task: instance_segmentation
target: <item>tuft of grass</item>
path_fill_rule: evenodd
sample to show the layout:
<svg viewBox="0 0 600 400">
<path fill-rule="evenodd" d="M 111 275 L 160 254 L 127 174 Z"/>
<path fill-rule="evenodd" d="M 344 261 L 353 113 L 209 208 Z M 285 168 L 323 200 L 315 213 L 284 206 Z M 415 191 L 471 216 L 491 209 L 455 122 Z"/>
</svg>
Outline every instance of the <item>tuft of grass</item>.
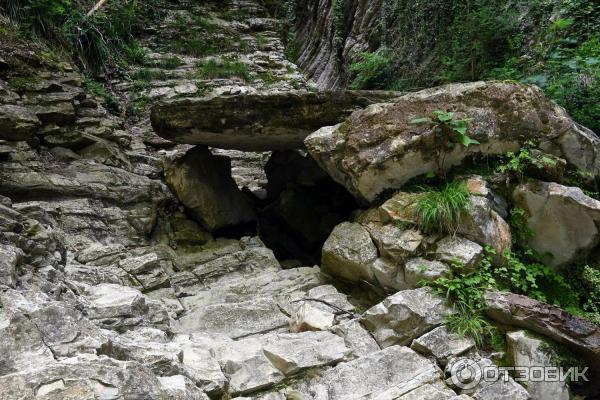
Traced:
<svg viewBox="0 0 600 400">
<path fill-rule="evenodd" d="M 157 66 L 167 69 L 175 69 L 179 67 L 185 63 L 179 58 L 175 56 L 172 57 L 169 57 L 160 61 Z"/>
<path fill-rule="evenodd" d="M 440 189 L 430 188 L 424 188 L 428 192 L 418 200 L 416 206 L 416 210 L 421 228 L 426 234 L 434 231 L 455 233 L 458 228 L 462 214 L 467 208 L 469 204 L 469 193 L 465 184 L 461 182 L 448 183 Z"/>
<path fill-rule="evenodd" d="M 198 71 L 198 78 L 205 79 L 215 79 L 220 78 L 224 79 L 228 78 L 237 77 L 250 82 L 251 78 L 247 65 L 238 61 L 229 61 L 227 60 L 223 61 L 209 60 L 207 61 L 201 61 L 196 64 Z"/>
<path fill-rule="evenodd" d="M 476 347 L 481 349 L 492 336 L 493 338 L 493 326 L 485 319 L 481 313 L 474 313 L 473 310 L 463 305 L 456 305 L 455 308 L 456 313 L 452 314 L 446 319 L 445 324 L 449 331 L 457 334 L 463 337 L 470 337 L 475 343 Z"/>
</svg>

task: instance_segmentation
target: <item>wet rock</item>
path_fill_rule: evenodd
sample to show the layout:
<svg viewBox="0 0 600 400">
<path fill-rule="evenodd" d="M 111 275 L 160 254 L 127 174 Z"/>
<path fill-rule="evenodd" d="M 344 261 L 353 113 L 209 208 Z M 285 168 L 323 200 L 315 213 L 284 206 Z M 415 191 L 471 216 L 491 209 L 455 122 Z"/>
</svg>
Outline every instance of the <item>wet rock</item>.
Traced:
<svg viewBox="0 0 600 400">
<path fill-rule="evenodd" d="M 512 365 L 520 367 L 551 367 L 556 366 L 547 352 L 543 350 L 543 345 L 549 345 L 539 338 L 536 338 L 524 331 L 507 332 L 507 353 Z M 541 400 L 545 399 L 568 400 L 570 397 L 568 387 L 566 382 L 534 381 L 528 381 L 527 387 L 531 400 Z"/>
<path fill-rule="evenodd" d="M 249 202 L 239 190 L 231 177 L 230 161 L 225 157 L 215 156 L 205 147 L 195 147 L 186 153 L 186 155 L 169 166 L 166 171 L 166 180 L 193 218 L 209 231 L 213 231 L 224 228 L 251 222 L 255 220 L 255 214 Z"/>
<path fill-rule="evenodd" d="M 359 281 L 361 280 L 374 281 L 374 274 L 372 270 L 372 264 L 378 256 L 377 249 L 371 238 L 368 231 L 359 224 L 353 223 L 345 222 L 335 227 L 335 228 L 323 246 L 322 255 L 321 267 L 324 272 L 352 281 Z"/>
<path fill-rule="evenodd" d="M 177 99 L 163 102 L 154 106 L 151 115 L 152 125 L 157 134 L 166 139 L 186 144 L 205 145 L 219 148 L 252 151 L 281 150 L 303 148 L 303 139 L 318 128 L 339 123 L 354 110 L 376 102 L 395 97 L 394 92 L 318 92 L 299 91 L 295 92 L 272 92 L 199 98 Z"/>
<path fill-rule="evenodd" d="M 567 187 L 559 184 L 533 181 L 518 186 L 512 194 L 516 205 L 527 212 L 527 224 L 534 234 L 528 244 L 534 250 L 543 256 L 549 254 L 543 259 L 547 264 L 556 267 L 564 266 L 583 258 L 600 243 L 600 234 L 597 225 L 600 220 L 600 202 L 584 194 L 581 189 L 574 187 Z"/>
<path fill-rule="evenodd" d="M 459 164 L 470 154 L 500 154 L 517 150 L 528 140 L 537 140 L 550 152 L 565 159 L 574 166 L 597 175 L 600 170 L 600 162 L 597 157 L 600 140 L 592 131 L 579 125 L 569 118 L 565 110 L 546 98 L 538 87 L 504 82 L 474 82 L 463 84 L 452 84 L 405 95 L 392 102 L 372 105 L 365 110 L 354 112 L 343 124 L 323 128 L 306 138 L 305 143 L 310 153 L 325 170 L 339 183 L 343 185 L 362 202 L 371 202 L 386 189 L 398 189 L 413 177 L 438 170 L 437 160 L 433 157 L 439 146 L 434 138 L 431 126 L 411 124 L 411 120 L 431 114 L 435 110 L 451 108 L 457 118 L 471 118 L 468 133 L 482 144 L 468 147 L 457 146 L 445 155 L 444 169 Z"/>
<path fill-rule="evenodd" d="M 362 318 L 362 322 L 373 334 L 379 345 L 383 348 L 397 344 L 406 345 L 416 338 L 424 334 L 443 323 L 446 317 L 451 313 L 451 309 L 446 305 L 444 299 L 436 295 L 428 288 L 405 290 L 388 297 L 382 302 L 366 311 Z"/>
</svg>

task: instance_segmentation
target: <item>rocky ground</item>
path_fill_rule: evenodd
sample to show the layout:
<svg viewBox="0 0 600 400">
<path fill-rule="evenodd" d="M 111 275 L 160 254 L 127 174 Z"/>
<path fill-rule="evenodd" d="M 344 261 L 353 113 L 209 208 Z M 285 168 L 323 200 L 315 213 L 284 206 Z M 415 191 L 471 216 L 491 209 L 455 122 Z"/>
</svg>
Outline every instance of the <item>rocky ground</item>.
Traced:
<svg viewBox="0 0 600 400">
<path fill-rule="evenodd" d="M 452 310 L 432 290 L 418 287 L 421 281 L 445 275 L 456 258 L 473 267 L 482 258 L 484 244 L 504 249 L 512 243 L 502 199 L 478 177 L 467 177 L 473 209 L 459 235 L 429 235 L 395 222 L 410 222 L 410 194 L 400 192 L 380 206 L 349 215 L 358 206 L 348 192 L 364 203 L 385 187 L 397 188 L 403 181 L 378 182 L 364 163 L 388 165 L 377 132 L 360 141 L 351 129 L 327 128 L 307 138 L 307 147 L 329 176 L 302 151 L 289 150 L 315 129 L 342 121 L 354 109 L 400 94 L 313 93 L 316 89 L 285 56 L 278 20 L 270 18 L 259 0 L 240 0 L 221 5 L 166 2 L 160 20 L 140 38 L 150 55 L 145 66 L 131 66 L 128 76 L 111 82 L 127 115 L 110 115 L 85 85 L 83 75 L 44 47 L 21 40 L 3 20 L 0 29 L 7 38 L 0 45 L 0 330 L 1 334 L 0 389 L 2 399 L 320 399 L 568 399 L 568 387 L 560 384 L 522 386 L 509 377 L 462 390 L 444 373 L 464 354 L 483 366 L 500 357 L 477 349 L 473 340 L 450 333 L 443 323 Z M 599 353 L 596 328 L 580 319 L 542 319 L 558 310 L 532 301 L 511 309 L 514 299 L 490 292 L 490 315 L 518 328 L 511 329 L 508 352 L 522 365 L 549 364 L 539 340 L 518 329 L 527 328 L 579 348 L 594 361 Z M 577 190 L 552 185 L 519 188 L 518 201 L 536 204 L 544 197 L 565 220 L 591 220 L 584 237 L 562 241 L 562 263 L 596 247 L 600 236 L 595 228 L 600 204 Z M 598 138 L 574 124 L 557 109 L 544 108 L 543 126 L 549 142 L 562 144 L 559 156 L 595 171 Z M 241 98 L 262 98 L 274 110 L 288 105 L 289 127 L 276 118 L 265 118 L 257 128 L 238 115 Z M 174 143 L 156 134 L 149 117 L 153 105 L 155 129 L 159 117 L 182 130 Z M 372 118 L 378 112 L 395 119 L 396 113 L 372 106 L 348 119 L 363 133 L 360 118 Z M 198 129 L 204 106 L 231 123 L 226 129 L 214 123 Z M 207 70 L 210 62 L 237 64 L 238 72 L 222 78 Z M 194 47 L 199 35 L 218 49 L 208 57 Z M 548 232 L 548 220 L 535 213 L 533 225 Z M 166 112 L 185 103 L 193 106 L 181 116 Z M 398 130 L 394 149 L 411 145 Z M 347 134 L 348 149 L 330 137 Z M 270 134 L 285 145 L 265 146 Z M 511 87 L 503 89 L 521 100 L 524 95 Z M 483 125 L 495 109 L 481 111 Z M 305 261 L 322 254 L 319 267 Z M 540 239 L 537 246 L 548 246 L 554 238 Z M 309 119 L 318 110 L 326 120 Z M 521 316 L 539 315 L 532 323 Z"/>
</svg>

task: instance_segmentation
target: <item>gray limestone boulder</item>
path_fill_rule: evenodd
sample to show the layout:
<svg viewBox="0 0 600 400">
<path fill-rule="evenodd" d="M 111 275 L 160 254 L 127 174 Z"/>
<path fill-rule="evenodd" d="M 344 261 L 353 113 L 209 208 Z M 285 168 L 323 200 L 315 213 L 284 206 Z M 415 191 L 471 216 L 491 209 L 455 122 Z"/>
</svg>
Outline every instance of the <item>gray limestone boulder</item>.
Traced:
<svg viewBox="0 0 600 400">
<path fill-rule="evenodd" d="M 211 232 L 219 229 L 251 222 L 256 219 L 254 211 L 249 201 L 239 189 L 231 176 L 230 160 L 226 157 L 213 155 L 207 147 L 195 147 L 187 152 L 182 158 L 176 160 L 166 168 L 166 181 L 194 219 Z"/>
<path fill-rule="evenodd" d="M 439 261 L 431 261 L 421 258 L 414 258 L 407 261 L 404 270 L 406 284 L 410 287 L 418 287 L 422 281 L 434 281 L 439 278 L 447 276 L 450 274 L 450 267 L 446 264 Z"/>
<path fill-rule="evenodd" d="M 508 357 L 511 361 L 511 365 L 521 367 L 551 367 L 556 366 L 547 350 L 544 350 L 544 346 L 548 346 L 547 342 L 524 331 L 507 332 L 507 349 Z M 554 382 L 546 381 L 529 381 L 526 388 L 529 393 L 531 400 L 542 400 L 546 399 L 569 400 L 570 396 L 567 383 L 559 381 Z"/>
<path fill-rule="evenodd" d="M 362 322 L 373 334 L 379 345 L 383 348 L 397 344 L 407 345 L 414 339 L 424 334 L 443 323 L 447 316 L 451 314 L 451 310 L 446 304 L 443 298 L 434 294 L 428 287 L 410 290 L 404 290 L 388 297 L 383 301 L 366 311 L 362 317 Z"/>
<path fill-rule="evenodd" d="M 473 340 L 448 331 L 445 326 L 441 326 L 412 341 L 411 347 L 412 349 L 424 355 L 430 355 L 436 358 L 441 365 L 446 365 L 449 359 L 460 355 L 474 348 L 476 343 Z"/>
<path fill-rule="evenodd" d="M 387 189 L 398 189 L 413 177 L 438 170 L 438 161 L 434 155 L 439 149 L 439 141 L 435 140 L 432 126 L 411 123 L 413 119 L 428 116 L 435 110 L 453 110 L 455 118 L 470 118 L 468 134 L 481 144 L 466 147 L 459 145 L 445 153 L 443 169 L 461 164 L 466 157 L 475 154 L 504 154 L 509 151 L 517 151 L 526 140 L 537 140 L 545 151 L 566 159 L 568 163 L 595 175 L 600 174 L 600 163 L 599 152 L 600 140 L 594 132 L 574 122 L 563 108 L 550 101 L 538 87 L 506 82 L 473 82 L 447 85 L 407 94 L 391 102 L 372 105 L 363 110 L 355 112 L 341 124 L 323 128 L 304 139 L 307 149 L 320 165 L 335 180 L 346 187 L 359 201 L 370 203 L 381 193 Z"/>
<path fill-rule="evenodd" d="M 371 238 L 369 232 L 359 224 L 355 223 L 345 222 L 335 227 L 333 231 L 323 246 L 321 266 L 323 272 L 352 281 L 358 281 L 363 280 L 374 281 L 374 274 L 372 268 L 372 263 L 377 259 L 378 255 L 377 249 Z"/>
<path fill-rule="evenodd" d="M 342 363 L 318 376 L 300 384 L 296 389 L 301 395 L 301 399 L 328 400 L 344 400 L 369 398 L 386 399 L 395 399 L 425 384 L 441 380 L 441 370 L 432 362 L 407 347 L 393 346 L 346 363 Z"/>
<path fill-rule="evenodd" d="M 41 122 L 36 115 L 30 108 L 14 105 L 0 105 L 0 139 L 12 141 L 25 141 L 31 138 L 41 125 Z"/>
<path fill-rule="evenodd" d="M 532 181 L 518 186 L 513 193 L 513 198 L 516 206 L 525 210 L 527 214 L 527 222 L 534 235 L 529 241 L 529 246 L 543 256 L 548 255 L 544 261 L 549 265 L 556 267 L 564 266 L 583 258 L 600 243 L 600 232 L 598 228 L 600 220 L 600 202 L 584 194 L 581 189 L 574 187 L 569 187 L 554 183 Z"/>
<path fill-rule="evenodd" d="M 451 264 L 452 263 L 457 263 L 462 265 L 468 269 L 474 269 L 483 258 L 484 254 L 483 247 L 476 243 L 458 236 L 447 236 L 438 242 L 435 254 L 435 257 L 440 261 Z"/>
<path fill-rule="evenodd" d="M 393 92 L 356 92 L 350 91 L 328 92 L 315 92 L 305 91 L 285 92 L 267 91 L 262 93 L 242 94 L 168 100 L 152 107 L 151 116 L 152 125 L 157 134 L 166 139 L 181 143 L 250 151 L 284 150 L 302 148 L 304 138 L 319 128 L 340 122 L 353 111 L 378 101 L 384 101 L 398 95 Z"/>
</svg>

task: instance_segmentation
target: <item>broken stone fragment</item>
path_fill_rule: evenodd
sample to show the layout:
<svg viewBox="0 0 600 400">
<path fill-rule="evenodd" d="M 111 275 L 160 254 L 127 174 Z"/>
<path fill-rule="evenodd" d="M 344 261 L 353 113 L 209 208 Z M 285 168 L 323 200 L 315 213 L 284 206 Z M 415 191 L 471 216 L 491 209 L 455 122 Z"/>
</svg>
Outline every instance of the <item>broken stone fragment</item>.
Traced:
<svg viewBox="0 0 600 400">
<path fill-rule="evenodd" d="M 320 309 L 313 306 L 307 302 L 301 305 L 298 309 L 292 316 L 290 320 L 290 330 L 293 332 L 316 331 L 323 330 L 327 330 L 333 326 L 335 315 L 332 313 L 323 311 Z"/>
<path fill-rule="evenodd" d="M 430 288 L 418 288 L 420 289 L 404 290 L 390 296 L 365 312 L 362 318 L 362 322 L 373 334 L 379 345 L 383 348 L 397 344 L 407 345 L 414 339 L 424 334 L 443 323 L 451 311 L 443 298 L 433 293 Z"/>
<path fill-rule="evenodd" d="M 377 259 L 378 255 L 377 249 L 371 238 L 369 232 L 359 224 L 355 223 L 345 222 L 335 227 L 333 231 L 323 246 L 321 267 L 324 272 L 336 276 L 352 281 L 356 281 L 365 280 L 374 282 L 374 274 L 372 268 L 372 263 Z"/>
<path fill-rule="evenodd" d="M 475 344 L 473 340 L 448 331 L 447 326 L 441 326 L 412 341 L 411 347 L 412 349 L 424 355 L 433 355 L 443 367 L 448 361 L 448 360 L 464 353 L 475 347 Z"/>
</svg>

